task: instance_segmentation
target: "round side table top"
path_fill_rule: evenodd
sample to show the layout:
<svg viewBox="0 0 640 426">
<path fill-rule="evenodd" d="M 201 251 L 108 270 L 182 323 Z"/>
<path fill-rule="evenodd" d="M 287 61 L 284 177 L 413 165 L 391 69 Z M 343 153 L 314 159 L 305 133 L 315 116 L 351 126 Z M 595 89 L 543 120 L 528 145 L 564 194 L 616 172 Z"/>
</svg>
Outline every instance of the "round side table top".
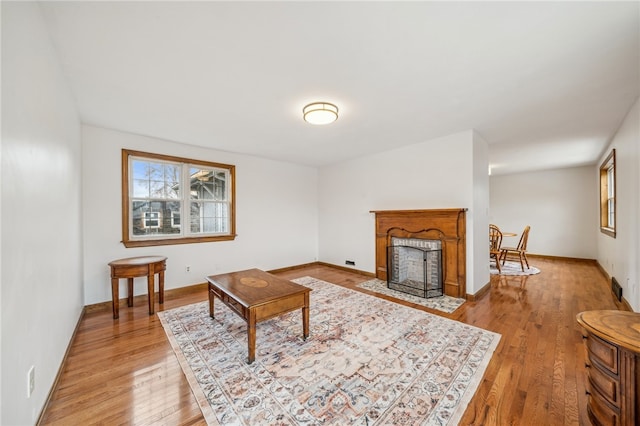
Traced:
<svg viewBox="0 0 640 426">
<path fill-rule="evenodd" d="M 143 265 L 161 262 L 166 260 L 168 258 L 165 256 L 140 256 L 136 257 L 126 258 L 115 260 L 109 263 L 109 266 L 126 266 Z"/>
<path fill-rule="evenodd" d="M 606 340 L 640 354 L 640 314 L 634 312 L 611 310 L 596 310 L 582 312 L 577 315 L 577 321 L 589 331 Z"/>
</svg>

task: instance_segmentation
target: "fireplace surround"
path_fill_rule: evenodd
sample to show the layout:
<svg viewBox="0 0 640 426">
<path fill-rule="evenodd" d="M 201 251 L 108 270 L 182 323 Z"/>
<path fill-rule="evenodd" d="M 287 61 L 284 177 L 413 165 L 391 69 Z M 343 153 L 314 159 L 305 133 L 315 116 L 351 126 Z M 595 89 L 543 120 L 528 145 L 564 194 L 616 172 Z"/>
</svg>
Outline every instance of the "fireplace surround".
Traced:
<svg viewBox="0 0 640 426">
<path fill-rule="evenodd" d="M 449 296 L 462 298 L 466 297 L 466 207 L 457 209 L 400 210 L 375 210 L 370 212 L 375 214 L 376 266 L 376 277 L 384 282 L 388 280 L 387 268 L 388 262 L 387 255 L 388 247 L 392 245 L 392 238 L 405 238 L 414 239 L 437 240 L 441 241 L 442 263 L 442 273 L 444 293 Z"/>
</svg>

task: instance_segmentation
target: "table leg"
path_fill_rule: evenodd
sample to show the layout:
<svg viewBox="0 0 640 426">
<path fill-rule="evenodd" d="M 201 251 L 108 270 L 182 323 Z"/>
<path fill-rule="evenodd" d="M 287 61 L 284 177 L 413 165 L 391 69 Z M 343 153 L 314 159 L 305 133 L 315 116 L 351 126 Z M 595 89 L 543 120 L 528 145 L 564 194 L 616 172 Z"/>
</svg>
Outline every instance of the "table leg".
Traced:
<svg viewBox="0 0 640 426">
<path fill-rule="evenodd" d="M 154 291 L 155 283 L 155 275 L 152 268 L 151 267 L 147 277 L 148 291 L 148 293 L 149 315 L 153 315 L 154 311 L 155 295 Z"/>
<path fill-rule="evenodd" d="M 132 307 L 133 305 L 133 290 L 134 278 L 130 277 L 131 278 L 127 278 L 128 290 L 127 303 L 128 307 Z"/>
<path fill-rule="evenodd" d="M 162 271 L 159 271 L 159 303 L 162 304 L 164 303 L 164 270 L 160 270 Z"/>
<path fill-rule="evenodd" d="M 256 332 L 256 318 L 254 310 L 250 309 L 249 313 L 249 317 L 247 322 L 248 334 L 248 364 L 252 364 L 255 359 L 255 354 Z"/>
<path fill-rule="evenodd" d="M 303 329 L 303 339 L 306 340 L 309 335 L 309 293 L 305 294 L 305 304 L 302 309 Z"/>
<path fill-rule="evenodd" d="M 209 310 L 210 316 L 211 318 L 215 318 L 214 313 L 214 296 L 212 291 L 209 291 Z"/>
<path fill-rule="evenodd" d="M 116 278 L 111 278 L 112 292 L 113 315 L 114 320 L 119 318 L 119 285 L 118 281 L 120 281 Z"/>
</svg>

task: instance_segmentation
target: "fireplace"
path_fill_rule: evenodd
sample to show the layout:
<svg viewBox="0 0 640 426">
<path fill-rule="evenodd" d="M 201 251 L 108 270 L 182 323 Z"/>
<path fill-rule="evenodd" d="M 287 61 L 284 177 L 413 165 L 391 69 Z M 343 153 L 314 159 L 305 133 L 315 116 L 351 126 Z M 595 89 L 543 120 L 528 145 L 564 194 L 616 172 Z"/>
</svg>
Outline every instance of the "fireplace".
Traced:
<svg viewBox="0 0 640 426">
<path fill-rule="evenodd" d="M 376 267 L 376 277 L 381 280 L 388 281 L 390 272 L 388 260 L 389 248 L 393 246 L 393 238 L 439 241 L 441 257 L 441 277 L 444 294 L 454 297 L 466 298 L 466 208 L 459 209 L 400 210 L 372 211 L 375 215 Z"/>
<path fill-rule="evenodd" d="M 424 298 L 438 297 L 443 295 L 442 252 L 440 240 L 411 239 L 392 237 L 390 245 L 387 249 L 387 286 L 391 289 Z"/>
</svg>

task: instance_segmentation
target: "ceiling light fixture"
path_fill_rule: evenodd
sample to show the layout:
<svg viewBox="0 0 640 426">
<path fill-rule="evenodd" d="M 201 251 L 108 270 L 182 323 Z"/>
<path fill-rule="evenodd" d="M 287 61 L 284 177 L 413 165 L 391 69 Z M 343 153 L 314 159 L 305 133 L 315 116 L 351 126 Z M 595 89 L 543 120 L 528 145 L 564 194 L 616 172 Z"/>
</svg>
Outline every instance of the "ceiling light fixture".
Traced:
<svg viewBox="0 0 640 426">
<path fill-rule="evenodd" d="M 317 125 L 329 124 L 338 119 L 338 109 L 336 105 L 325 102 L 315 102 L 307 105 L 303 108 L 303 117 L 306 122 Z"/>
</svg>

